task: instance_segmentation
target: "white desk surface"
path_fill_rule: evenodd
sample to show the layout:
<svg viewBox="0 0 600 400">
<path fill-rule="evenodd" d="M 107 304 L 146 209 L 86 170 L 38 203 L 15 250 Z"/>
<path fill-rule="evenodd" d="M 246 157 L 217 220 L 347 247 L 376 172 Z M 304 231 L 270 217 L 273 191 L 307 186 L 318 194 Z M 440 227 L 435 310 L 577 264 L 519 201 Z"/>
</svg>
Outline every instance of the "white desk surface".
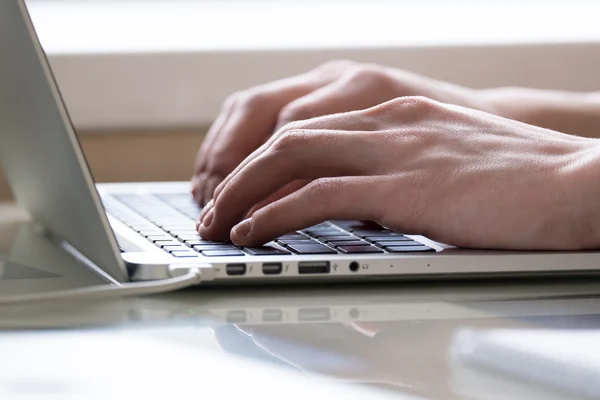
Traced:
<svg viewBox="0 0 600 400">
<path fill-rule="evenodd" d="M 124 327 L 167 327 L 171 340 L 197 344 L 222 353 L 244 356 L 286 369 L 305 371 L 334 379 L 371 385 L 428 399 L 487 399 L 520 398 L 497 383 L 487 384 L 485 379 L 475 378 L 449 362 L 450 345 L 454 334 L 461 328 L 557 328 L 579 330 L 600 329 L 600 279 L 581 279 L 407 283 L 296 287 L 196 288 L 164 295 L 90 303 L 69 303 L 0 307 L 0 329 L 12 330 L 57 328 Z M 34 285 L 38 282 L 66 280 L 59 277 L 51 279 L 53 265 L 34 265 L 30 279 L 10 279 L 8 264 L 15 268 L 22 264 L 24 216 L 11 205 L 0 205 L 0 260 L 4 266 L 4 277 L 0 276 L 0 294 L 13 285 Z M 94 283 L 87 273 L 79 271 L 78 280 Z M 64 264 L 54 274 L 65 275 Z M 530 391 L 521 398 L 533 398 Z M 38 271 L 45 278 L 35 279 Z"/>
</svg>

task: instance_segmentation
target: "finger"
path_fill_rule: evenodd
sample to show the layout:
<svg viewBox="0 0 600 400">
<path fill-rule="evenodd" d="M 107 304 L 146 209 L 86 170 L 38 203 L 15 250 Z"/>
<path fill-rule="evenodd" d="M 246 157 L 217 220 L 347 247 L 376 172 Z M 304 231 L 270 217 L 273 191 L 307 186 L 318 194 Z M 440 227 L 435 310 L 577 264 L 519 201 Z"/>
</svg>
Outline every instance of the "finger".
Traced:
<svg viewBox="0 0 600 400">
<path fill-rule="evenodd" d="M 230 116 L 233 111 L 234 102 L 233 98 L 229 98 L 224 103 L 221 111 L 211 126 L 206 134 L 196 158 L 196 168 L 195 173 L 199 174 L 205 171 L 206 165 L 207 155 L 216 138 L 223 128 L 223 127 L 230 117 Z"/>
<path fill-rule="evenodd" d="M 205 204 L 212 199 L 215 190 L 218 185 L 223 179 L 223 178 L 218 176 L 212 175 L 214 176 L 209 176 L 206 180 L 204 186 L 204 200 Z"/>
<path fill-rule="evenodd" d="M 192 181 L 192 194 L 197 203 L 201 205 L 205 203 L 204 193 L 203 189 L 204 187 L 204 183 L 207 177 L 205 172 L 193 176 Z"/>
<path fill-rule="evenodd" d="M 214 205 L 214 201 L 212 200 L 210 200 L 204 207 L 201 212 L 199 218 L 199 223 L 203 223 L 202 222 L 206 214 L 212 209 Z M 195 227 L 198 229 L 199 227 L 200 226 Z"/>
<path fill-rule="evenodd" d="M 291 131 L 304 129 L 321 130 L 372 131 L 392 129 L 398 130 L 397 121 L 400 113 L 407 132 L 412 128 L 418 128 L 426 117 L 426 113 L 438 113 L 445 107 L 438 102 L 421 97 L 404 97 L 391 100 L 366 109 L 318 117 L 303 121 L 295 121 L 282 128 L 265 143 L 237 166 L 223 181 L 215 190 L 213 197 L 215 199 L 232 178 L 248 164 L 268 150 L 277 139 Z"/>
<path fill-rule="evenodd" d="M 220 193 L 230 180 L 255 159 L 271 148 L 272 145 L 283 136 L 295 130 L 319 130 L 324 132 L 328 131 L 373 131 L 379 129 L 379 123 L 377 119 L 369 116 L 365 116 L 361 110 L 352 112 L 323 116 L 304 121 L 294 122 L 281 129 L 275 134 L 264 144 L 251 154 L 236 167 L 217 187 L 214 192 L 213 198 L 217 198 Z"/>
<path fill-rule="evenodd" d="M 310 180 L 325 177 L 364 175 L 372 172 L 380 155 L 378 143 L 369 140 L 368 136 L 353 132 L 317 131 L 298 131 L 285 135 L 275 142 L 270 150 L 250 163 L 232 179 L 215 200 L 214 215 L 211 227 L 202 227 L 200 232 L 203 237 L 221 238 L 228 236 L 229 230 L 247 214 L 250 209 L 286 185 L 296 180 L 306 179 Z"/>
<path fill-rule="evenodd" d="M 305 180 L 301 180 L 299 181 L 295 181 L 285 186 L 269 197 L 252 208 L 247 214 L 246 218 L 251 217 L 255 212 L 264 207 L 270 204 L 283 198 L 307 185 L 311 181 Z"/>
<path fill-rule="evenodd" d="M 296 231 L 329 220 L 342 220 L 357 219 L 376 220 L 380 219 L 378 204 L 383 195 L 383 189 L 385 185 L 378 184 L 379 177 L 348 177 L 326 178 L 313 181 L 301 189 L 259 210 L 250 218 L 243 221 L 234 227 L 230 236 L 233 242 L 241 246 L 250 246 L 261 245 L 289 232 Z"/>
<path fill-rule="evenodd" d="M 279 112 L 286 104 L 315 90 L 335 80 L 341 71 L 332 71 L 318 68 L 306 73 L 266 84 L 257 87 L 233 96 L 229 102 L 230 104 L 223 121 L 219 123 L 211 133 L 208 143 L 201 151 L 201 157 L 200 164 L 207 162 L 206 168 L 212 173 L 216 173 L 224 177 L 240 162 L 249 154 L 263 143 L 273 133 Z M 221 161 L 225 157 L 227 162 Z"/>
<path fill-rule="evenodd" d="M 280 111 L 276 130 L 291 122 L 305 120 L 326 115 L 361 110 L 377 105 L 394 98 L 397 94 L 389 88 L 382 87 L 371 82 L 355 78 L 356 74 L 352 72 L 343 76 L 337 80 L 289 103 Z"/>
</svg>

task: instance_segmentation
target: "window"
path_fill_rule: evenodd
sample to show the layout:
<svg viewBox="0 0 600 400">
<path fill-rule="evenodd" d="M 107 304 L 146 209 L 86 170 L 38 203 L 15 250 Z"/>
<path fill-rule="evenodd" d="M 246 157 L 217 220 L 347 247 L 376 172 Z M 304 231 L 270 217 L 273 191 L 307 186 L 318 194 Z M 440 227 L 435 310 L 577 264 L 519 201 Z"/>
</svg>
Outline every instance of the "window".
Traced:
<svg viewBox="0 0 600 400">
<path fill-rule="evenodd" d="M 229 93 L 258 83 L 301 72 L 329 59 L 344 57 L 401 67 L 473 86 L 524 84 L 571 89 L 587 89 L 600 65 L 600 25 L 595 21 L 600 13 L 600 2 L 581 0 L 544 1 L 532 0 L 412 0 L 81 0 L 27 0 L 42 42 L 49 55 L 77 125 L 90 128 L 134 127 L 208 124 L 217 112 L 223 98 Z"/>
</svg>

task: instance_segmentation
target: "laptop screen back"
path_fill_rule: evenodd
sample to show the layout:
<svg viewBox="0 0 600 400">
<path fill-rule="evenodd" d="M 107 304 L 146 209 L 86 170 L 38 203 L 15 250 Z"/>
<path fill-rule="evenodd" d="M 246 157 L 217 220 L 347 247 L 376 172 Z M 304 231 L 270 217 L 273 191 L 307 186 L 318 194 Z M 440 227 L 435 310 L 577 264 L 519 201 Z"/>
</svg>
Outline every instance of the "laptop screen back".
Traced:
<svg viewBox="0 0 600 400">
<path fill-rule="evenodd" d="M 43 50 L 38 40 L 28 13 L 22 0 L 1 0 L 0 5 L 0 160 L 18 203 L 51 233 L 58 238 L 67 242 L 84 256 L 119 282 L 127 280 L 126 271 L 84 157 Z"/>
</svg>

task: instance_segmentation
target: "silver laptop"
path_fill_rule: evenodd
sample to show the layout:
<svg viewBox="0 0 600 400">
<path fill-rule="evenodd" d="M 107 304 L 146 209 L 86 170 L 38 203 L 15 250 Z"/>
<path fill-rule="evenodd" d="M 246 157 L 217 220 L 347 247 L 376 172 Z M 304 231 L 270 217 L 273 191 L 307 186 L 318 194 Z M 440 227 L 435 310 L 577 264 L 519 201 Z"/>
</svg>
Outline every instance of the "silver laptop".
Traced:
<svg viewBox="0 0 600 400">
<path fill-rule="evenodd" d="M 187 182 L 165 183 L 95 184 L 44 53 L 23 0 L 1 0 L 0 5 L 0 159 L 17 201 L 47 233 L 75 256 L 110 281 L 117 282 L 164 279 L 170 277 L 171 266 L 209 264 L 214 271 L 212 280 L 206 284 L 356 281 L 370 279 L 419 279 L 564 274 L 596 274 L 600 267 L 600 252 L 579 252 L 575 253 L 475 251 L 454 248 L 433 242 L 421 236 L 411 236 L 359 221 L 330 221 L 296 232 L 292 232 L 264 246 L 255 248 L 239 248 L 230 243 L 204 241 L 194 230 L 200 211 L 191 196 Z"/>
</svg>

